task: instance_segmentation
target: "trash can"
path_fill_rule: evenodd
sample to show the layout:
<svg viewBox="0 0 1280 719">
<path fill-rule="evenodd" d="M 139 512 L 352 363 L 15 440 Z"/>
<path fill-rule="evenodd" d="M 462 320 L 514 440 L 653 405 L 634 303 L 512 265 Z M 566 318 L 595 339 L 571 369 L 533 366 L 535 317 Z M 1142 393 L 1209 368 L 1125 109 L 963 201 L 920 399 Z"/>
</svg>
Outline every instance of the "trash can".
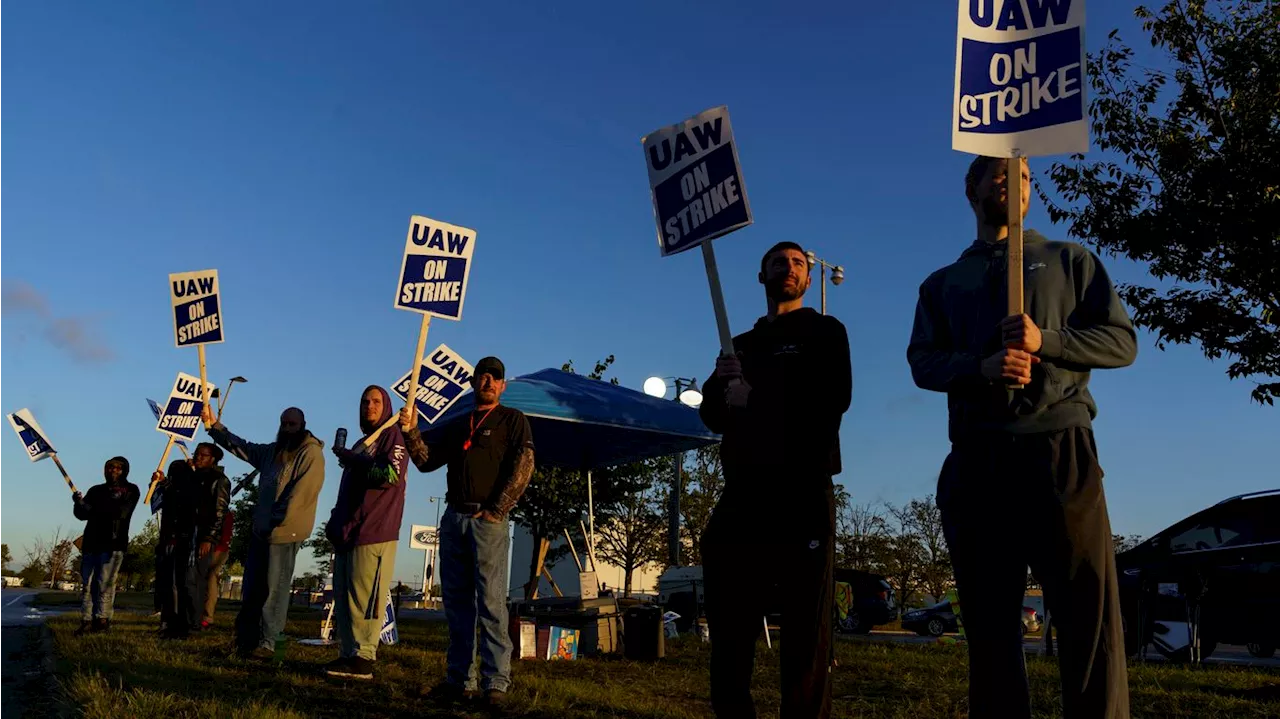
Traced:
<svg viewBox="0 0 1280 719">
<path fill-rule="evenodd" d="M 624 657 L 632 660 L 651 661 L 665 657 L 665 640 L 663 632 L 663 612 L 660 607 L 652 605 L 642 605 L 628 608 L 623 615 L 623 631 L 622 644 Z"/>
</svg>

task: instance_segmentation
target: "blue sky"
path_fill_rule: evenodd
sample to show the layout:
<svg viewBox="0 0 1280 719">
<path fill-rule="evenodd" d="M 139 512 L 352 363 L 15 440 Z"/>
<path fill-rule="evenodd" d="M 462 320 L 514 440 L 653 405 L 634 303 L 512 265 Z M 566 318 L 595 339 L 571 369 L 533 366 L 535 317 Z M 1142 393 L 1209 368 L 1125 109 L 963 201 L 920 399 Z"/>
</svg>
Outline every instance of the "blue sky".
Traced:
<svg viewBox="0 0 1280 719">
<path fill-rule="evenodd" d="M 227 342 L 207 350 L 211 381 L 244 375 L 224 418 L 233 431 L 262 442 L 273 436 L 282 407 L 301 405 L 312 430 L 328 443 L 336 426 L 355 427 L 358 395 L 367 383 L 389 384 L 409 368 L 419 317 L 391 307 L 408 216 L 415 213 L 478 229 L 475 263 L 462 322 L 435 321 L 428 347 L 444 342 L 470 358 L 499 354 L 513 375 L 614 354 L 620 381 L 637 389 L 650 374 L 705 377 L 718 347 L 700 255 L 659 256 L 639 138 L 719 103 L 731 111 L 756 225 L 716 242 L 732 327 L 743 332 L 765 309 L 755 270 L 761 252 L 778 239 L 796 240 L 846 268 L 847 281 L 828 292 L 828 309 L 849 327 L 856 389 L 842 432 L 844 483 L 858 502 L 900 502 L 932 492 L 947 447 L 944 397 L 915 389 L 904 357 L 918 284 L 973 239 L 973 222 L 960 188 L 967 157 L 949 149 L 956 15 L 945 2 L 922 21 L 910 3 L 685 7 L 671 13 L 596 3 L 454 5 L 302 3 L 150 3 L 31 3 L 6 6 L 3 186 L 3 409 L 32 408 L 82 488 L 98 482 L 103 460 L 124 453 L 143 484 L 164 449 L 143 398 L 162 399 L 178 370 L 197 374 L 196 352 L 174 348 L 165 277 L 171 272 L 218 268 L 223 290 Z M 1278 485 L 1270 448 L 1280 434 L 1280 411 L 1249 404 L 1247 382 L 1233 382 L 1190 346 L 1160 352 L 1144 334 L 1136 366 L 1094 376 L 1099 443 L 1115 531 L 1147 535 L 1225 496 Z M 31 465 L 13 436 L 1 442 L 3 538 L 19 556 L 35 534 L 76 526 L 66 488 L 50 462 Z M 443 473 L 425 476 L 411 474 L 397 579 L 417 581 L 421 556 L 407 550 L 407 526 L 435 518 L 427 496 L 444 494 Z M 1092 47 L 1114 26 L 1143 46 L 1129 10 L 1094 2 L 1089 17 Z M 337 492 L 339 468 L 331 461 L 318 519 L 325 519 Z M 1114 278 L 1140 282 L 1142 268 L 1110 258 Z M 1058 238 L 1037 200 L 1028 225 Z"/>
</svg>

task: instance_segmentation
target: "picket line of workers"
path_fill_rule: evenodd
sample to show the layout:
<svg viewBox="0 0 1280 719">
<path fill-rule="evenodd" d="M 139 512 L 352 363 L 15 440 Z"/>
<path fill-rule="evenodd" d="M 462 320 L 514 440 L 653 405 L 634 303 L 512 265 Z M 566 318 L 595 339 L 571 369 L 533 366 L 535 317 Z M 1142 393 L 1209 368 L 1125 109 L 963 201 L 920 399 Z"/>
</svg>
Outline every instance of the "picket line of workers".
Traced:
<svg viewBox="0 0 1280 719">
<path fill-rule="evenodd" d="M 1023 270 L 1027 314 L 1006 316 L 1007 172 L 1022 172 L 1023 209 L 1030 204 L 1028 163 L 979 156 L 964 177 L 964 194 L 975 215 L 976 237 L 957 260 L 930 275 L 921 285 L 906 358 L 918 387 L 948 394 L 950 451 L 939 474 L 937 496 L 959 592 L 964 595 L 971 717 L 1030 717 L 1030 703 L 1020 628 L 1021 599 L 1028 566 L 1041 583 L 1058 632 L 1064 716 L 1127 718 L 1129 701 L 1114 555 L 1092 422 L 1098 409 L 1088 389 L 1090 370 L 1128 366 L 1136 359 L 1136 333 L 1099 259 L 1083 247 L 1026 232 Z M 763 254 L 758 279 L 764 287 L 768 311 L 751 330 L 734 338 L 735 356 L 718 358 L 699 411 L 707 427 L 721 434 L 725 487 L 703 539 L 706 611 L 711 637 L 711 705 L 719 717 L 755 717 L 750 684 L 766 594 L 736 592 L 734 584 L 764 562 L 781 570 L 772 577 L 787 619 L 781 661 L 781 717 L 830 716 L 835 516 L 833 477 L 842 471 L 838 431 L 851 400 L 852 378 L 847 331 L 839 321 L 802 306 L 812 278 L 802 245 L 782 241 Z M 366 451 L 333 449 L 344 469 L 339 496 L 326 528 L 336 550 L 334 583 L 341 656 L 324 670 L 335 677 L 371 678 L 402 514 L 408 460 L 425 473 L 447 465 L 447 509 L 440 526 L 442 590 L 450 637 L 445 680 L 428 693 L 443 702 L 476 698 L 500 705 L 511 683 L 506 597 L 507 516 L 527 486 L 534 468 L 533 439 L 524 415 L 499 403 L 506 381 L 502 362 L 488 357 L 475 366 L 476 410 L 446 426 L 434 441 L 424 443 L 411 408 Z M 259 446 L 240 439 L 205 415 L 213 439 L 263 473 L 236 639 L 243 655 L 268 650 L 283 627 L 294 556 L 310 531 L 323 473 L 322 444 L 307 432 L 301 410 L 285 410 L 276 442 Z M 201 445 L 190 471 L 173 464 L 168 483 L 194 482 L 193 498 L 220 507 L 190 511 L 174 556 L 197 571 L 227 498 L 213 446 Z M 119 458 L 107 463 L 107 484 L 77 502 L 77 516 L 113 523 L 112 552 L 86 565 L 111 578 L 138 491 L 121 489 L 128 463 Z M 392 416 L 389 396 L 372 386 L 361 396 L 360 425 L 366 436 Z M 110 582 L 96 582 L 86 592 L 86 611 L 110 613 Z M 1000 511 L 1008 497 L 1018 497 L 1017 511 Z M 775 531 L 758 532 L 763 518 Z"/>
</svg>

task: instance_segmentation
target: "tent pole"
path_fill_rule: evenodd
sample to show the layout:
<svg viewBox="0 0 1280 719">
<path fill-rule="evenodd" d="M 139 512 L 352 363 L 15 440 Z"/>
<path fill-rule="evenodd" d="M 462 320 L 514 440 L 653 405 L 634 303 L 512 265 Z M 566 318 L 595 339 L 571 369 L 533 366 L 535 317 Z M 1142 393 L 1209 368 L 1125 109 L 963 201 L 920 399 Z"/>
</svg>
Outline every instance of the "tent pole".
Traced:
<svg viewBox="0 0 1280 719">
<path fill-rule="evenodd" d="M 590 469 L 587 469 L 586 475 L 588 494 L 588 505 L 589 514 L 588 518 L 589 528 L 588 548 L 591 555 L 593 572 L 595 570 L 594 547 L 595 544 L 594 529 L 594 513 L 592 483 L 592 474 Z"/>
</svg>

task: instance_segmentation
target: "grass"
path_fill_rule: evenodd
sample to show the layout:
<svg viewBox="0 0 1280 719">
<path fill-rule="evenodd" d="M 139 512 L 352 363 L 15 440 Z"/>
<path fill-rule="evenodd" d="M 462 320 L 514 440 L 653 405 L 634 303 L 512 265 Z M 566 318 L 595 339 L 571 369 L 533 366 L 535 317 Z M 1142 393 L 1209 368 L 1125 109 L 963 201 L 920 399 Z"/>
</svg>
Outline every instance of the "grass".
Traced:
<svg viewBox="0 0 1280 719">
<path fill-rule="evenodd" d="M 36 595 L 31 602 L 31 606 L 50 608 L 63 608 L 80 607 L 82 602 L 80 592 L 66 591 L 45 591 Z M 155 606 L 152 592 L 116 592 L 114 606 L 117 610 L 144 609 Z"/>
<path fill-rule="evenodd" d="M 183 643 L 167 643 L 154 639 L 155 619 L 138 614 L 117 613 L 110 634 L 74 637 L 77 620 L 69 615 L 52 620 L 58 675 L 69 706 L 86 719 L 197 717 L 287 719 L 322 717 L 482 717 L 487 713 L 437 707 L 418 697 L 418 691 L 444 677 L 445 626 L 406 619 L 400 621 L 400 645 L 381 648 L 375 681 L 343 683 L 323 678 L 318 667 L 336 656 L 335 649 L 291 644 L 286 662 L 281 666 L 229 657 L 233 612 L 220 610 L 217 627 Z M 665 661 L 642 663 L 613 658 L 566 662 L 518 661 L 513 668 L 514 682 L 507 715 L 534 717 L 604 717 L 674 719 L 710 716 L 707 671 L 710 647 L 691 637 L 669 642 Z M 967 655 L 962 646 L 914 645 L 842 640 L 837 645 L 839 665 L 834 671 L 834 717 L 962 717 L 966 714 L 965 681 Z M 1266 671 L 1234 667 L 1187 668 L 1150 664 L 1129 669 L 1134 717 L 1273 717 L 1280 714 L 1280 676 Z M 1027 658 L 1036 717 L 1060 716 L 1054 660 Z M 776 715 L 779 699 L 777 680 L 778 653 L 759 644 L 755 692 L 761 716 Z M 296 637 L 317 636 L 319 614 L 303 610 L 291 616 L 286 632 Z"/>
</svg>

